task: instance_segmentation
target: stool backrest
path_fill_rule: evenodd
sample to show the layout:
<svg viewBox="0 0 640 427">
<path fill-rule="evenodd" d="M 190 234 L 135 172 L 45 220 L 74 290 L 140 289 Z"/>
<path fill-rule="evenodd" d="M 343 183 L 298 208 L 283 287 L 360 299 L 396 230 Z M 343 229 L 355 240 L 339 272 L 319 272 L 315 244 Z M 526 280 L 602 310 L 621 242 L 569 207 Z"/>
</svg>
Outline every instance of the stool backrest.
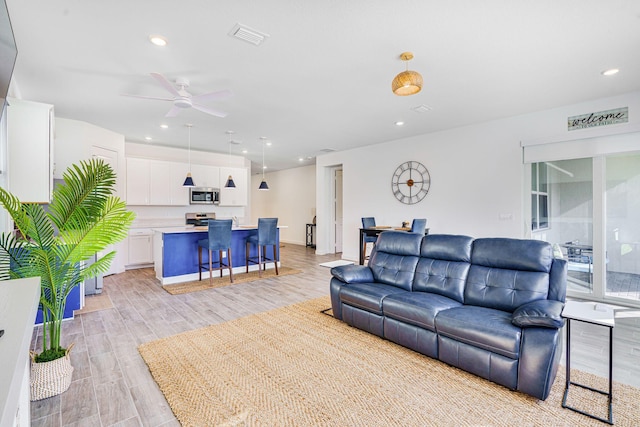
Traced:
<svg viewBox="0 0 640 427">
<path fill-rule="evenodd" d="M 210 250 L 226 250 L 231 247 L 232 219 L 224 220 L 208 220 L 208 245 Z"/>
<path fill-rule="evenodd" d="M 278 218 L 258 218 L 258 245 L 262 246 L 269 245 L 277 245 L 277 226 Z"/>
<path fill-rule="evenodd" d="M 426 229 L 427 219 L 413 219 L 411 230 L 412 233 L 417 233 L 424 234 Z"/>
<path fill-rule="evenodd" d="M 363 228 L 371 228 L 376 226 L 375 218 L 373 217 L 362 217 L 362 224 Z"/>
</svg>

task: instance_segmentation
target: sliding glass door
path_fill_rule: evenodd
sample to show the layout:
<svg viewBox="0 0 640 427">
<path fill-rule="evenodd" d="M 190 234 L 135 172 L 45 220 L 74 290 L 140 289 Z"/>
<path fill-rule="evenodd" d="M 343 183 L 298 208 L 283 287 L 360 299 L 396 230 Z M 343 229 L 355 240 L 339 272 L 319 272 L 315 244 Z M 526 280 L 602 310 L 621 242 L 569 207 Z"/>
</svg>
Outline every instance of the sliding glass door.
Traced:
<svg viewBox="0 0 640 427">
<path fill-rule="evenodd" d="M 531 237 L 552 243 L 555 256 L 568 260 L 568 295 L 585 298 L 640 304 L 640 154 L 635 153 L 531 163 Z"/>
<path fill-rule="evenodd" d="M 640 155 L 607 156 L 606 161 L 606 256 L 605 262 L 606 268 L 606 297 L 611 297 L 629 299 L 635 301 L 640 301 Z"/>
<path fill-rule="evenodd" d="M 532 163 L 532 220 L 531 227 L 533 237 L 553 243 L 554 255 L 568 260 L 568 290 L 584 294 L 592 294 L 594 270 L 593 255 L 593 177 L 592 158 L 546 162 Z"/>
</svg>

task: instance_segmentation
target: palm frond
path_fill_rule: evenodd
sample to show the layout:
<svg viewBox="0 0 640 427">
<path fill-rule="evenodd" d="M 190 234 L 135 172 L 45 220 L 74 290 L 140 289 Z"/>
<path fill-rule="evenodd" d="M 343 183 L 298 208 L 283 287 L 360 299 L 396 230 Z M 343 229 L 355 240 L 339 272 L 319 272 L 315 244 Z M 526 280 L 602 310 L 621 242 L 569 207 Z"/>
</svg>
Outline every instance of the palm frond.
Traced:
<svg viewBox="0 0 640 427">
<path fill-rule="evenodd" d="M 55 245 L 55 239 L 54 237 L 55 231 L 48 215 L 42 206 L 37 204 L 24 204 L 23 207 L 24 210 L 31 220 L 28 225 L 25 237 L 32 240 L 36 245 L 42 248 L 46 248 Z"/>
<path fill-rule="evenodd" d="M 100 159 L 91 159 L 72 166 L 64 173 L 64 183 L 58 186 L 54 191 L 54 196 L 50 208 L 53 221 L 60 230 L 73 228 L 86 219 L 92 221 L 99 216 L 107 198 L 111 195 L 115 187 L 116 176 L 110 166 Z"/>
<path fill-rule="evenodd" d="M 10 193 L 4 188 L 0 187 L 0 203 L 7 211 L 13 220 L 17 229 L 23 236 L 27 234 L 26 231 L 30 226 L 31 219 L 26 212 L 23 207 L 24 206 L 17 197 Z"/>
</svg>

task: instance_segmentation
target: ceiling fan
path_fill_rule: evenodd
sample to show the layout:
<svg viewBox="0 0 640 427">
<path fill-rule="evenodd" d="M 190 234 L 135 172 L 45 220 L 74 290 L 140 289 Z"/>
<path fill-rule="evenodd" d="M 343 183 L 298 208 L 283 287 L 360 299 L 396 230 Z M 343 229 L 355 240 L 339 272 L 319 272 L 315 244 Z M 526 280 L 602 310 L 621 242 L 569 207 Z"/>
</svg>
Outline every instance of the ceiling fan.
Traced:
<svg viewBox="0 0 640 427">
<path fill-rule="evenodd" d="M 151 76 L 174 96 L 171 98 L 165 98 L 125 94 L 124 96 L 146 99 L 169 101 L 173 103 L 172 107 L 164 117 L 176 117 L 182 109 L 193 108 L 205 113 L 222 118 L 226 116 L 226 112 L 203 105 L 203 102 L 217 101 L 226 99 L 233 96 L 232 90 L 224 90 L 197 95 L 192 95 L 186 90 L 189 86 L 189 80 L 185 78 L 176 78 L 175 85 L 165 77 L 158 73 L 150 73 Z"/>
</svg>

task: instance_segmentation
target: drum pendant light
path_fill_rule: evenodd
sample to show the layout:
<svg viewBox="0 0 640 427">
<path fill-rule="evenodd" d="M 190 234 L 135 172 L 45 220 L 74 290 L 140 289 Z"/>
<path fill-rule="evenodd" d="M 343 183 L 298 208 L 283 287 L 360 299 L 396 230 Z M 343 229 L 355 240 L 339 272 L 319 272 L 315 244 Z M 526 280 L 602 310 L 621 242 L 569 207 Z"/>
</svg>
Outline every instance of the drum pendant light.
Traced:
<svg viewBox="0 0 640 427">
<path fill-rule="evenodd" d="M 412 52 L 405 52 L 400 55 L 400 59 L 406 63 L 406 70 L 396 75 L 392 82 L 392 89 L 393 93 L 399 96 L 406 96 L 415 94 L 421 91 L 423 83 L 423 78 L 418 72 L 408 70 L 408 61 L 414 58 Z"/>
<path fill-rule="evenodd" d="M 264 159 L 265 155 L 265 147 L 266 137 L 260 137 L 260 138 L 262 142 L 262 180 L 259 186 L 258 190 L 269 190 L 268 184 L 267 183 L 264 177 L 265 163 Z"/>
<path fill-rule="evenodd" d="M 190 149 L 190 137 L 192 124 L 185 124 L 188 128 L 188 154 L 189 170 L 187 174 L 186 178 L 183 184 L 183 186 L 188 187 L 194 187 L 195 185 L 191 173 Z"/>
<path fill-rule="evenodd" d="M 227 180 L 225 184 L 225 188 L 236 188 L 235 182 L 234 181 L 232 177 L 232 175 L 229 175 Z M 225 132 L 229 135 L 229 155 L 231 155 L 231 146 L 232 142 L 231 137 L 234 133 L 234 132 L 229 130 Z"/>
</svg>

